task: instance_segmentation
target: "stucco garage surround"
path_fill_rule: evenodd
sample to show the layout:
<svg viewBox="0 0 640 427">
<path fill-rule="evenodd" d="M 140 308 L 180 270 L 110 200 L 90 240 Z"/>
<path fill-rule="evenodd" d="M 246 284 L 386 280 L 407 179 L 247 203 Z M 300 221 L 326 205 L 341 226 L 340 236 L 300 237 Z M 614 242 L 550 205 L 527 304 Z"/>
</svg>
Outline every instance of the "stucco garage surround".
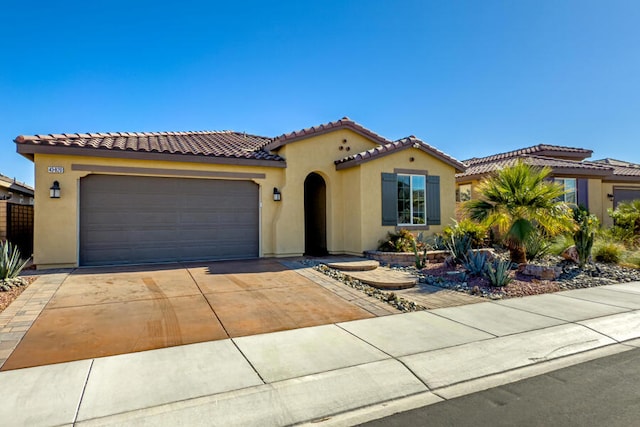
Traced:
<svg viewBox="0 0 640 427">
<path fill-rule="evenodd" d="M 130 176 L 90 175 L 80 179 L 80 265 L 98 265 L 224 259 L 257 257 L 259 252 L 259 186 L 251 181 L 232 181 L 178 178 Z"/>
</svg>

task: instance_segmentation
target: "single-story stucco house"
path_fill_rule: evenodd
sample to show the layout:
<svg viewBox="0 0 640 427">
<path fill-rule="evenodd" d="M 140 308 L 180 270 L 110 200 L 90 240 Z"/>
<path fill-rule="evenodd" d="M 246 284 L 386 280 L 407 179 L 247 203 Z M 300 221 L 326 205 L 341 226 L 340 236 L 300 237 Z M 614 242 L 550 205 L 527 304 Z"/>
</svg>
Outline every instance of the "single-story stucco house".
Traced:
<svg viewBox="0 0 640 427">
<path fill-rule="evenodd" d="M 586 207 L 591 213 L 596 215 L 605 227 L 612 226 L 612 221 L 606 210 L 614 208 L 622 201 L 640 199 L 640 165 L 612 159 L 588 161 L 593 152 L 588 149 L 544 144 L 528 147 L 484 157 L 465 160 L 466 170 L 456 175 L 457 188 L 456 193 L 457 202 L 461 202 L 477 196 L 476 189 L 481 179 L 498 170 L 519 160 L 538 167 L 550 167 L 552 179 L 565 188 L 564 201 Z"/>
<path fill-rule="evenodd" d="M 20 182 L 13 178 L 0 174 L 0 200 L 8 200 L 12 203 L 21 204 L 27 204 L 32 205 L 34 202 L 34 189 L 25 183 Z"/>
<path fill-rule="evenodd" d="M 335 254 L 362 255 L 363 251 L 375 249 L 386 233 L 403 227 L 437 234 L 455 215 L 455 174 L 466 170 L 462 163 L 413 136 L 391 141 L 346 118 L 272 138 L 229 131 L 192 132 L 56 134 L 16 137 L 17 151 L 34 162 L 36 189 L 34 262 L 40 268 L 240 258 Z"/>
</svg>

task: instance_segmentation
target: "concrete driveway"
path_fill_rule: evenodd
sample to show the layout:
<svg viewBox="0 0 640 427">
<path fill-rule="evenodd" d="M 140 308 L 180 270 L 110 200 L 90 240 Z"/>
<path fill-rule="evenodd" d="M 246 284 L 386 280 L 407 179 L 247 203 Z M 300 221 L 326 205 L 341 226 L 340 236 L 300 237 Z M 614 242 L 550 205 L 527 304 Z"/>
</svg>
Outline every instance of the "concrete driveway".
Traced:
<svg viewBox="0 0 640 427">
<path fill-rule="evenodd" d="M 77 269 L 70 273 L 2 367 L 3 371 L 8 370 L 161 348 L 200 342 L 217 340 L 374 317 L 371 313 L 341 298 L 275 260 L 262 260 L 215 262 L 185 265 L 175 264 L 159 266 Z"/>
</svg>

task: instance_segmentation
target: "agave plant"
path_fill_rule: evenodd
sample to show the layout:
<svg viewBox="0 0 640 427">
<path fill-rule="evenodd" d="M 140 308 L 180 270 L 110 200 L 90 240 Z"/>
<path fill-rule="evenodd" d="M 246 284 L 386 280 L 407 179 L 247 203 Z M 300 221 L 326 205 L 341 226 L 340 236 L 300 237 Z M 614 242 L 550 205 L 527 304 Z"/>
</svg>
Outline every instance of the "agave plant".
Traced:
<svg viewBox="0 0 640 427">
<path fill-rule="evenodd" d="M 496 259 L 487 267 L 486 272 L 488 278 L 492 285 L 493 286 L 501 287 L 509 284 L 513 280 L 509 275 L 511 264 L 511 260 L 506 260 Z"/>
<path fill-rule="evenodd" d="M 0 242 L 0 280 L 11 279 L 17 277 L 27 264 L 28 259 L 24 260 L 21 259 L 19 249 L 8 241 Z"/>
<path fill-rule="evenodd" d="M 487 258 L 486 253 L 478 251 L 469 251 L 462 262 L 463 267 L 467 270 L 470 275 L 475 276 L 480 276 L 484 274 L 487 267 Z"/>
</svg>

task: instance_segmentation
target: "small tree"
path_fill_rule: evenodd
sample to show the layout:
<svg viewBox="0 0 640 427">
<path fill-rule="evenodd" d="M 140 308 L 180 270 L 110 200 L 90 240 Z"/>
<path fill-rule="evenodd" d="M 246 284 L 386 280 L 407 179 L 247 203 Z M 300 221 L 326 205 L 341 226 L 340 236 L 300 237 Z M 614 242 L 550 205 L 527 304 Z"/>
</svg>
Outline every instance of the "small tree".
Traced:
<svg viewBox="0 0 640 427">
<path fill-rule="evenodd" d="M 551 168 L 536 168 L 519 160 L 512 166 L 506 167 L 482 181 L 478 187 L 479 198 L 465 202 L 464 209 L 469 217 L 488 226 L 496 226 L 505 239 L 505 243 L 510 252 L 510 257 L 513 262 L 520 263 L 526 262 L 526 252 L 524 242 L 537 228 L 545 231 L 550 237 L 573 228 L 571 212 L 566 203 L 558 201 L 563 194 L 562 187 L 546 180 L 551 171 Z"/>
</svg>

